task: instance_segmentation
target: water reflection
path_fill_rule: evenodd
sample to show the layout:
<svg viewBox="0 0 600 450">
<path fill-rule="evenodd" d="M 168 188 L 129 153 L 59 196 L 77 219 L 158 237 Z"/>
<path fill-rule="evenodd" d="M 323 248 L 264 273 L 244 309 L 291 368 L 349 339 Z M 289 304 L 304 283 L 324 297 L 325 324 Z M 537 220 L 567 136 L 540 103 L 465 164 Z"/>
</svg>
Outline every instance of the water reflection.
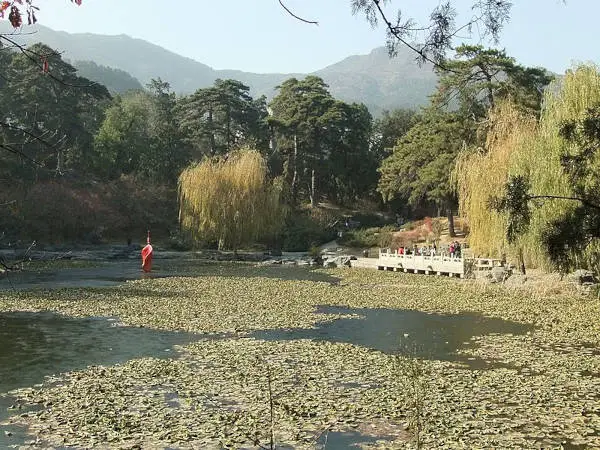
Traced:
<svg viewBox="0 0 600 450">
<path fill-rule="evenodd" d="M 75 319 L 48 312 L 37 313 L 15 312 L 13 313 L 0 313 L 0 392 L 6 392 L 15 388 L 29 386 L 43 382 L 46 376 L 83 368 L 92 365 L 112 365 L 136 358 L 152 356 L 157 357 L 170 357 L 174 345 L 191 343 L 202 336 L 185 333 L 159 331 L 146 328 L 119 327 L 117 319 L 95 318 Z"/>
<path fill-rule="evenodd" d="M 307 339 L 347 343 L 369 348 L 391 354 L 403 353 L 423 358 L 461 362 L 472 368 L 481 369 L 500 365 L 475 358 L 469 359 L 456 353 L 458 349 L 467 347 L 472 337 L 494 334 L 524 334 L 533 328 L 530 326 L 471 313 L 451 314 L 440 314 L 409 310 L 350 308 L 331 306 L 322 306 L 316 311 L 320 314 L 355 315 L 359 317 L 343 318 L 317 324 L 313 329 L 302 328 L 255 331 L 253 337 L 266 340 L 288 340 Z"/>
<path fill-rule="evenodd" d="M 211 275 L 227 277 L 256 277 L 275 278 L 287 280 L 302 280 L 319 282 L 338 283 L 340 279 L 320 271 L 316 271 L 309 267 L 301 267 L 293 265 L 284 265 L 266 266 L 247 263 L 239 263 L 215 262 L 193 259 L 155 259 L 152 273 L 143 273 L 137 260 L 115 261 L 100 263 L 97 267 L 74 268 L 67 268 L 52 270 L 26 270 L 12 273 L 0 274 L 0 290 L 58 289 L 65 288 L 100 287 L 107 287 L 119 285 L 128 280 Z"/>
</svg>

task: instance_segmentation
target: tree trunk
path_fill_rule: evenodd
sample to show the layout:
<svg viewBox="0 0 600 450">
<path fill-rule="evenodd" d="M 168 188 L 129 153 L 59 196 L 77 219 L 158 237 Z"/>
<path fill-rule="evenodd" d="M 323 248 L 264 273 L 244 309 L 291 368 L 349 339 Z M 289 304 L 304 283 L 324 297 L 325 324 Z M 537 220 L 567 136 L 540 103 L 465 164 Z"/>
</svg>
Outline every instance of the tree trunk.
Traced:
<svg viewBox="0 0 600 450">
<path fill-rule="evenodd" d="M 228 105 L 227 112 L 227 121 L 226 130 L 227 138 L 226 136 L 227 144 L 227 152 L 230 152 L 232 147 L 231 142 L 231 118 L 230 109 Z"/>
<path fill-rule="evenodd" d="M 277 142 L 276 138 L 275 133 L 272 126 L 271 125 L 270 129 L 269 148 L 272 154 L 275 154 L 277 151 Z"/>
<path fill-rule="evenodd" d="M 452 207 L 448 205 L 447 208 L 448 228 L 448 233 L 450 237 L 454 237 L 456 236 L 454 223 L 453 212 Z"/>
<path fill-rule="evenodd" d="M 522 275 L 526 275 L 526 270 L 524 260 L 523 252 L 522 247 L 519 247 L 518 256 L 518 261 L 520 272 Z"/>
<path fill-rule="evenodd" d="M 298 145 L 297 136 L 298 135 L 294 134 L 294 143 L 293 166 L 293 175 L 291 185 L 292 204 L 296 204 L 297 198 L 298 166 L 297 162 L 298 154 Z"/>
<path fill-rule="evenodd" d="M 63 173 L 63 152 L 62 150 L 58 150 L 57 157 L 56 175 L 62 175 Z"/>
<path fill-rule="evenodd" d="M 311 184 L 310 195 L 311 207 L 316 207 L 318 202 L 317 200 L 316 187 L 316 182 L 315 171 L 316 170 L 312 169 L 311 176 Z"/>
<path fill-rule="evenodd" d="M 210 150 L 211 156 L 214 156 L 216 151 L 215 137 L 214 133 L 213 122 L 213 112 L 212 108 L 209 108 L 208 115 L 208 120 L 210 136 Z"/>
</svg>

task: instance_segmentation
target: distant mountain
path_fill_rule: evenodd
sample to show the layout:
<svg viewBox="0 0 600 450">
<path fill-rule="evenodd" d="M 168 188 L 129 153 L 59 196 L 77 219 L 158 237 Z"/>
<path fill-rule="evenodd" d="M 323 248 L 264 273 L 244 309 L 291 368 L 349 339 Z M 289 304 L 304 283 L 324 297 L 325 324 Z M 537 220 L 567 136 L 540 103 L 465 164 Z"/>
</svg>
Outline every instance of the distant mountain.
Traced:
<svg viewBox="0 0 600 450">
<path fill-rule="evenodd" d="M 99 65 L 92 61 L 74 61 L 73 65 L 77 70 L 79 75 L 91 80 L 102 84 L 107 87 L 112 94 L 120 94 L 132 90 L 141 90 L 143 87 L 139 80 L 133 77 L 128 73 L 122 70 Z"/>
<path fill-rule="evenodd" d="M 408 108 L 424 105 L 428 102 L 428 96 L 434 91 L 437 81 L 437 76 L 430 66 L 419 66 L 415 61 L 415 56 L 409 49 L 402 49 L 395 58 L 390 58 L 385 47 L 381 47 L 374 50 L 369 55 L 359 55 L 351 56 L 337 63 L 316 72 L 315 74 L 321 77 L 330 85 L 332 94 L 336 97 L 346 101 L 358 101 L 366 104 L 373 113 L 378 113 L 385 109 Z"/>
<path fill-rule="evenodd" d="M 24 44 L 41 42 L 63 53 L 65 58 L 74 61 L 92 61 L 97 65 L 124 71 L 144 84 L 157 77 L 169 82 L 175 92 L 186 94 L 211 85 L 218 78 L 231 78 L 239 80 L 251 87 L 253 96 L 264 95 L 270 98 L 274 95 L 276 86 L 286 79 L 292 77 L 302 78 L 307 74 L 261 74 L 232 70 L 216 70 L 192 59 L 184 57 L 141 39 L 135 39 L 125 35 L 110 36 L 85 33 L 77 34 L 55 31 L 43 26 L 36 25 L 27 29 L 28 33 L 13 38 Z M 414 60 L 414 56 L 409 50 L 401 51 L 397 57 L 390 59 L 384 48 L 379 48 L 366 55 L 351 56 L 314 73 L 324 79 L 330 86 L 333 95 L 346 101 L 365 103 L 375 115 L 383 110 L 404 107 L 416 107 L 427 103 L 427 96 L 435 89 L 436 77 L 430 66 L 419 67 Z M 11 32 L 6 21 L 0 21 L 0 32 Z"/>
</svg>

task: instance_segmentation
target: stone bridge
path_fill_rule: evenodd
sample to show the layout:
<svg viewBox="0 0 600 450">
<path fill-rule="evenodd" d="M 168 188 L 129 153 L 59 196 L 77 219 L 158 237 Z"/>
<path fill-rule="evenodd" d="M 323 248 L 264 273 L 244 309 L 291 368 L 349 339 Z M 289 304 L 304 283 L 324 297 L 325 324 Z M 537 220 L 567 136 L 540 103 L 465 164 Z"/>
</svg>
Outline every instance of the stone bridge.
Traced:
<svg viewBox="0 0 600 450">
<path fill-rule="evenodd" d="M 429 274 L 446 275 L 451 277 L 456 276 L 464 278 L 467 271 L 467 263 L 466 258 L 440 255 L 432 256 L 408 254 L 399 254 L 395 251 L 387 249 L 380 249 L 377 264 L 378 270 L 388 270 Z"/>
</svg>

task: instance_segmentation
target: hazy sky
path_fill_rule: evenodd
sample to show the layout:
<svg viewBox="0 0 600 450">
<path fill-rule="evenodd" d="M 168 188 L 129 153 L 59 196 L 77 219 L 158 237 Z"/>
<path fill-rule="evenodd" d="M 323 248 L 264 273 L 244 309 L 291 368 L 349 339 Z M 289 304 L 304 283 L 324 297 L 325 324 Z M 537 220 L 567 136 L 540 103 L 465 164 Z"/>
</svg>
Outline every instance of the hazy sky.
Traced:
<svg viewBox="0 0 600 450">
<path fill-rule="evenodd" d="M 364 54 L 386 42 L 383 28 L 372 29 L 362 17 L 351 15 L 350 0 L 286 0 L 286 4 L 298 14 L 320 22 L 318 26 L 300 23 L 285 13 L 276 0 L 182 0 L 178 1 L 138 0 L 83 0 L 83 5 L 79 8 L 67 0 L 35 0 L 41 10 L 37 16 L 41 24 L 58 30 L 107 34 L 125 34 L 146 40 L 219 69 L 229 68 L 257 72 L 310 72 L 324 67 L 352 54 Z M 600 0 L 546 0 L 514 0 L 515 5 L 510 23 L 503 32 L 501 45 L 522 64 L 543 66 L 557 72 L 563 72 L 574 61 L 600 61 L 600 47 L 597 43 L 600 9 Z M 423 19 L 439 0 L 392 0 L 389 12 L 395 11 L 394 6 L 402 6 L 406 15 Z M 471 0 L 455 0 L 465 18 L 470 17 Z"/>
</svg>

